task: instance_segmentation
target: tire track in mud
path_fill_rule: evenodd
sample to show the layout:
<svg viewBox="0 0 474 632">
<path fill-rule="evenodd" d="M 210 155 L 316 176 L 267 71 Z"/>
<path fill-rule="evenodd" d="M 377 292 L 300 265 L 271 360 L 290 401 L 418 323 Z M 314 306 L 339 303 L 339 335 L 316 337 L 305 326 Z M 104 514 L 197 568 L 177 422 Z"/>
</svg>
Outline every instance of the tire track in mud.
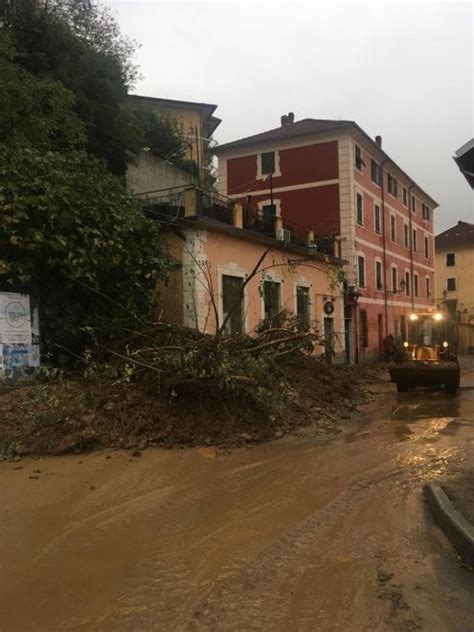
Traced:
<svg viewBox="0 0 474 632">
<path fill-rule="evenodd" d="M 320 565 L 334 554 L 322 552 L 332 539 L 328 532 L 339 532 L 336 538 L 340 541 L 352 537 L 349 526 L 345 526 L 340 517 L 347 517 L 372 490 L 380 488 L 390 491 L 397 487 L 397 498 L 409 493 L 414 480 L 425 478 L 426 472 L 444 461 L 443 455 L 433 453 L 423 460 L 403 465 L 384 463 L 362 475 L 354 476 L 339 494 L 319 510 L 292 525 L 286 532 L 252 558 L 242 555 L 223 565 L 216 575 L 209 577 L 192 571 L 182 560 L 186 558 L 186 551 L 157 551 L 152 542 L 143 547 L 139 558 L 147 560 L 126 586 L 117 606 L 103 618 L 97 629 L 119 629 L 123 630 L 152 629 L 174 632 L 178 630 L 228 630 L 277 629 L 291 608 L 292 594 L 296 592 L 309 553 L 320 550 Z M 192 521 L 196 511 L 190 504 L 205 504 L 210 495 L 222 488 L 228 494 L 235 494 L 237 498 L 243 487 L 249 486 L 263 473 L 259 469 L 247 468 L 245 479 L 228 476 L 200 491 L 183 489 L 181 500 L 173 500 L 170 515 L 158 526 L 161 531 L 174 528 L 170 517 L 181 515 L 184 521 Z M 295 467 L 307 479 L 308 462 Z M 91 621 L 76 621 L 77 626 L 90 630 Z"/>
<path fill-rule="evenodd" d="M 319 563 L 323 564 L 337 552 L 334 542 L 350 541 L 355 539 L 350 526 L 344 524 L 342 517 L 347 518 L 359 504 L 367 504 L 367 496 L 373 488 L 388 487 L 392 493 L 396 489 L 405 497 L 413 490 L 413 480 L 423 481 L 436 465 L 444 462 L 444 455 L 430 455 L 425 462 L 415 462 L 402 469 L 397 465 L 387 470 L 387 464 L 382 465 L 360 480 L 352 483 L 333 500 L 320 510 L 294 526 L 261 554 L 244 566 L 221 574 L 209 589 L 207 597 L 196 600 L 193 606 L 194 612 L 188 620 L 179 620 L 179 628 L 187 632 L 206 630 L 231 630 L 296 629 L 283 624 L 287 619 L 301 574 L 297 569 L 305 569 L 308 557 L 314 556 L 314 551 L 318 551 Z M 300 615 L 298 630 L 314 631 L 314 624 L 330 626 L 330 620 L 308 618 L 306 625 Z M 366 556 L 377 555 L 377 543 L 362 539 L 359 533 L 358 538 Z M 321 610 L 318 606 L 318 594 L 313 597 L 313 614 Z M 409 627 L 416 624 L 416 617 L 407 617 L 406 622 Z M 361 523 L 355 523 L 353 527 L 361 528 Z M 328 534 L 338 532 L 334 539 Z M 390 503 L 397 504 L 392 497 Z M 374 477 L 378 469 L 379 475 Z"/>
<path fill-rule="evenodd" d="M 352 484 L 320 510 L 297 524 L 249 563 L 234 570 L 230 569 L 218 577 L 214 585 L 210 587 L 207 597 L 197 600 L 193 605 L 194 612 L 188 620 L 182 619 L 177 626 L 187 632 L 199 630 L 243 630 L 282 629 L 282 622 L 286 620 L 286 613 L 291 610 L 291 601 L 301 574 L 296 569 L 305 567 L 305 560 L 310 552 L 319 551 L 322 562 L 334 554 L 334 549 L 325 552 L 325 548 L 332 539 L 326 532 L 341 530 L 336 539 L 343 538 L 347 529 L 340 520 L 342 516 L 346 516 L 360 501 L 360 495 L 365 494 L 372 488 L 388 481 L 395 482 L 404 475 L 396 468 L 372 480 L 360 481 Z"/>
<path fill-rule="evenodd" d="M 159 561 L 148 565 L 136 580 L 127 586 L 126 596 L 120 600 L 121 605 L 113 611 L 104 623 L 107 627 L 126 630 L 138 629 L 175 630 L 277 629 L 291 605 L 291 585 L 294 589 L 300 575 L 294 569 L 304 568 L 304 559 L 309 551 L 321 550 L 321 544 L 328 539 L 326 531 L 336 529 L 341 517 L 358 505 L 361 494 L 366 494 L 372 487 L 399 481 L 405 474 L 396 466 L 387 472 L 386 465 L 381 465 L 379 477 L 373 478 L 374 470 L 362 480 L 354 481 L 320 510 L 293 525 L 288 531 L 252 559 L 237 559 L 223 567 L 215 578 L 203 578 L 199 586 L 187 567 L 174 555 L 162 556 Z M 287 598 L 282 598 L 282 590 L 275 591 L 275 585 L 284 586 Z"/>
</svg>

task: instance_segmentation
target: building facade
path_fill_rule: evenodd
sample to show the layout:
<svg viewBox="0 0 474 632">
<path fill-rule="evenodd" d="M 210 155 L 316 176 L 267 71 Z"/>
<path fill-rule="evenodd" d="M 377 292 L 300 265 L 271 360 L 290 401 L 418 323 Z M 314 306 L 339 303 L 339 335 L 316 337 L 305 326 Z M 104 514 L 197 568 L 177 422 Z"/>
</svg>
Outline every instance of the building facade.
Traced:
<svg viewBox="0 0 474 632">
<path fill-rule="evenodd" d="M 434 308 L 434 260 L 433 211 L 438 204 L 384 152 L 380 136 L 373 140 L 355 122 L 306 119 L 298 122 L 290 114 L 283 117 L 279 128 L 220 146 L 215 150 L 219 158 L 218 187 L 221 193 L 240 201 L 248 211 L 267 216 L 280 216 L 292 231 L 311 230 L 334 240 L 336 254 L 346 260 L 344 331 L 347 362 L 359 362 L 374 360 L 381 356 L 384 337 L 390 333 L 397 337 L 405 337 L 410 312 Z"/>
<path fill-rule="evenodd" d="M 307 244 L 288 244 L 272 235 L 262 232 L 255 226 L 245 227 L 241 205 L 229 203 L 229 214 L 222 205 L 216 213 L 216 204 L 212 202 L 205 209 L 199 201 L 199 191 L 189 187 L 185 192 L 185 205 L 178 217 L 165 233 L 175 265 L 168 282 L 158 288 L 158 312 L 164 321 L 191 327 L 210 334 L 216 334 L 230 313 L 224 330 L 228 333 L 253 333 L 264 320 L 278 317 L 284 311 L 291 316 L 296 316 L 305 327 L 318 334 L 323 344 L 316 346 L 316 353 L 325 357 L 327 362 L 342 362 L 344 349 L 343 330 L 343 305 L 339 274 L 344 262 L 336 257 L 312 251 Z M 237 309 L 234 308 L 242 289 L 244 296 Z M 222 198 L 217 200 L 219 205 L 226 204 Z M 282 230 L 276 221 L 276 233 Z M 212 209 L 214 217 L 205 216 Z"/>
<path fill-rule="evenodd" d="M 186 159 L 196 162 L 200 180 L 205 181 L 213 178 L 212 156 L 211 151 L 213 144 L 213 133 L 222 121 L 214 115 L 217 106 L 213 104 L 168 99 L 135 95 L 129 95 L 129 101 L 135 107 L 141 108 L 174 118 L 177 122 L 186 141 L 187 145 Z"/>
<path fill-rule="evenodd" d="M 456 317 L 458 324 L 459 345 L 457 350 L 461 353 L 474 352 L 474 224 L 459 221 L 456 225 L 436 236 L 436 297 L 438 305 Z"/>
<path fill-rule="evenodd" d="M 455 153 L 454 159 L 460 170 L 466 179 L 469 185 L 474 189 L 474 138 L 472 138 L 460 148 Z"/>
</svg>

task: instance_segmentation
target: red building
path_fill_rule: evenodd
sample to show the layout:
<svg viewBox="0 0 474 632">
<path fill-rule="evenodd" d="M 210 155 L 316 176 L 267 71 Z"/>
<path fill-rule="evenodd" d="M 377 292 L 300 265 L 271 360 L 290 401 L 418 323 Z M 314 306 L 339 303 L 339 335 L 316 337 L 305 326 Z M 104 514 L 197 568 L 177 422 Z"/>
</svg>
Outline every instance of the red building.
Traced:
<svg viewBox="0 0 474 632">
<path fill-rule="evenodd" d="M 219 146 L 215 151 L 219 159 L 218 185 L 220 193 L 241 201 L 247 210 L 265 217 L 281 216 L 285 225 L 292 230 L 314 230 L 317 235 L 335 238 L 336 254 L 347 260 L 344 315 L 346 359 L 350 362 L 377 359 L 381 353 L 383 337 L 390 333 L 397 337 L 405 337 L 409 313 L 434 307 L 434 262 L 433 211 L 438 205 L 413 179 L 394 162 L 382 148 L 381 137 L 370 138 L 355 122 L 307 119 L 295 123 L 293 115 L 282 116 L 282 125 L 278 128 Z"/>
</svg>

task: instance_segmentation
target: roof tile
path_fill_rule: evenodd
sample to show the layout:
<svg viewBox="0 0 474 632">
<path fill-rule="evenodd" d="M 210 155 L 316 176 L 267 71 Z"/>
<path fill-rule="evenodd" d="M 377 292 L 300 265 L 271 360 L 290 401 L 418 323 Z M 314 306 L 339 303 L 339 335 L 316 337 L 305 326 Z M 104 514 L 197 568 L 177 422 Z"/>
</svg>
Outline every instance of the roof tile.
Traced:
<svg viewBox="0 0 474 632">
<path fill-rule="evenodd" d="M 441 249 L 448 247 L 452 247 L 456 246 L 474 244 L 474 224 L 461 221 L 459 221 L 456 225 L 436 236 L 435 240 L 436 248 Z"/>
<path fill-rule="evenodd" d="M 336 129 L 340 129 L 354 125 L 354 121 L 315 119 L 305 119 L 283 126 L 231 142 L 220 145 L 213 150 L 217 155 L 224 149 L 232 149 L 247 145 L 280 140 L 311 134 L 324 132 Z"/>
</svg>

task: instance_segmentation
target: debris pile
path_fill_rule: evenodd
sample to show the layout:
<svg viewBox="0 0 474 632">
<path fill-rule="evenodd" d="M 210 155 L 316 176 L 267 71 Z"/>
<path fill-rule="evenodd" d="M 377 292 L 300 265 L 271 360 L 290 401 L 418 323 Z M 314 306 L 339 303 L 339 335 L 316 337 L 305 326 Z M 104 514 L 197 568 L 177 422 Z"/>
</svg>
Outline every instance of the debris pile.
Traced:
<svg viewBox="0 0 474 632">
<path fill-rule="evenodd" d="M 227 449 L 300 432 L 309 426 L 318 434 L 340 432 L 340 427 L 366 398 L 367 385 L 379 380 L 380 371 L 340 365 L 328 366 L 309 354 L 315 337 L 292 327 L 269 328 L 255 336 L 208 336 L 192 330 L 170 326 L 162 326 L 135 334 L 109 351 L 109 363 L 88 372 L 87 378 L 77 376 L 14 390 L 1 398 L 0 454 L 10 457 L 32 454 L 62 454 L 103 447 L 127 448 L 138 453 L 152 444 L 166 448 L 206 445 Z"/>
</svg>

